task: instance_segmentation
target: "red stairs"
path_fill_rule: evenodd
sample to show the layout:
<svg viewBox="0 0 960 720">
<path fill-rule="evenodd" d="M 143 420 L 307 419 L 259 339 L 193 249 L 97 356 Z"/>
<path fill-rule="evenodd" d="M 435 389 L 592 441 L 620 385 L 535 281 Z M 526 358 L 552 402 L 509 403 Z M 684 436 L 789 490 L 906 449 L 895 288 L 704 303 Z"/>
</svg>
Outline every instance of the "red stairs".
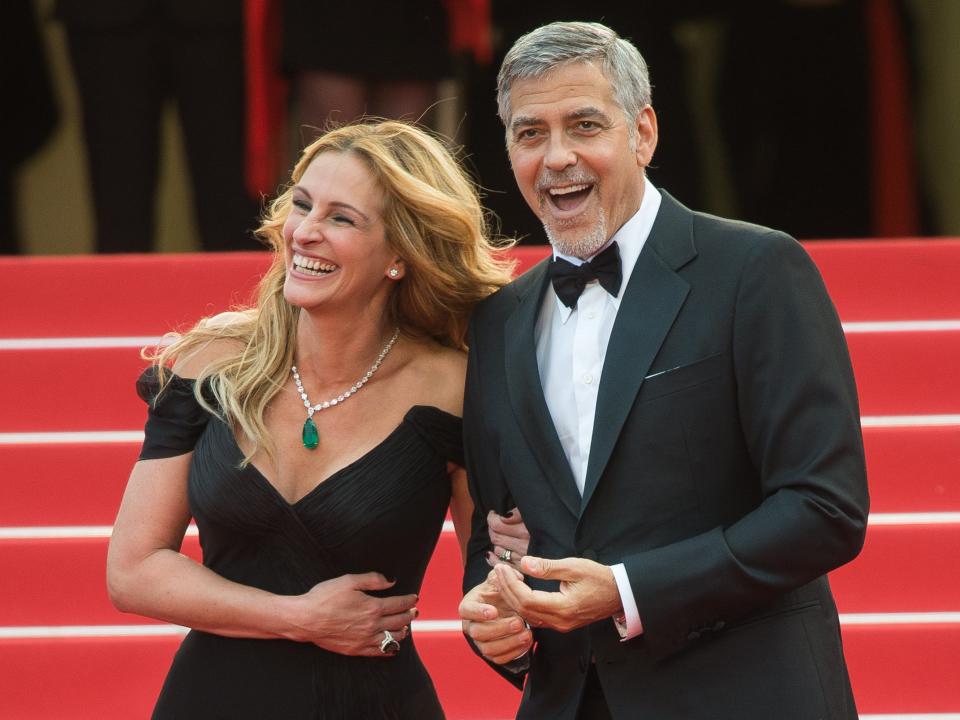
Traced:
<svg viewBox="0 0 960 720">
<path fill-rule="evenodd" d="M 143 364 L 138 349 L 168 331 L 245 300 L 268 259 L 261 253 L 0 259 L 0 579 L 0 719 L 146 718 L 184 630 L 113 610 L 105 592 L 104 557 L 111 524 L 141 437 L 144 409 L 132 386 Z M 960 384 L 953 377 L 960 362 L 960 240 L 808 243 L 807 247 L 822 272 L 845 325 L 858 381 L 872 499 L 871 522 L 862 556 L 832 575 L 854 689 L 863 718 L 960 720 L 960 675 L 956 669 L 960 639 Z M 414 632 L 450 720 L 498 720 L 513 716 L 520 695 L 469 652 L 455 619 L 461 575 L 453 532 L 445 531 L 428 571 Z M 514 251 L 524 268 L 546 253 L 546 248 L 519 248 Z M 196 536 L 188 535 L 183 551 L 199 558 Z"/>
</svg>

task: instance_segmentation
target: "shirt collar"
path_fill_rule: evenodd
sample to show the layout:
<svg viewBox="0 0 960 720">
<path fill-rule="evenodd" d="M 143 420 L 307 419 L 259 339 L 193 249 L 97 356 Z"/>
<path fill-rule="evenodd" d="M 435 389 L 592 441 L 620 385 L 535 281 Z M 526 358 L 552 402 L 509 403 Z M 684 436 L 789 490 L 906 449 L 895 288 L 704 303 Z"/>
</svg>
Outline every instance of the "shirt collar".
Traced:
<svg viewBox="0 0 960 720">
<path fill-rule="evenodd" d="M 622 282 L 617 296 L 609 298 L 617 310 L 624 294 L 634 267 L 650 233 L 661 203 L 662 196 L 654 186 L 643 176 L 644 188 L 640 207 L 602 247 L 593 255 L 585 260 L 559 252 L 553 247 L 553 257 L 563 259 L 575 265 L 580 265 L 594 257 L 615 242 L 619 244 L 622 274 Z M 549 290 L 555 300 L 561 324 L 565 324 L 575 308 L 569 308 L 559 300 L 551 285 Z"/>
</svg>

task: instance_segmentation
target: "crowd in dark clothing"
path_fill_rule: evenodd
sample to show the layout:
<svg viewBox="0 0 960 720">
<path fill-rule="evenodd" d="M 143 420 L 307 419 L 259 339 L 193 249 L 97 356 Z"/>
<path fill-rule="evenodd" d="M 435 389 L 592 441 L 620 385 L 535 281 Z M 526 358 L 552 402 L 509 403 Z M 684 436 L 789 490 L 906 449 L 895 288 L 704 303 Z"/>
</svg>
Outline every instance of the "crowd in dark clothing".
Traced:
<svg viewBox="0 0 960 720">
<path fill-rule="evenodd" d="M 868 237 L 887 230 L 878 220 L 875 170 L 883 144 L 876 142 L 876 83 L 871 84 L 869 13 L 873 0 L 836 0 L 824 2 L 619 2 L 520 4 L 503 0 L 417 0 L 366 2 L 361 19 L 351 3 L 308 0 L 209 0 L 58 0 L 52 21 L 62 23 L 80 101 L 97 252 L 140 252 L 154 249 L 161 115 L 168 102 L 175 102 L 186 149 L 188 176 L 194 199 L 194 217 L 202 250 L 250 249 L 261 203 L 277 189 L 273 182 L 250 182 L 251 145 L 250 72 L 268 72 L 269 80 L 286 86 L 285 123 L 269 130 L 290 136 L 269 146 L 290 157 L 329 122 L 346 122 L 364 116 L 398 117 L 437 126 L 439 80 L 454 80 L 456 141 L 463 145 L 462 157 L 485 190 L 484 204 L 499 218 L 501 233 L 534 244 L 545 243 L 543 232 L 515 189 L 494 100 L 496 73 L 506 49 L 523 33 L 555 19 L 601 20 L 638 46 L 650 67 L 654 106 L 664 128 L 649 175 L 654 184 L 666 186 L 688 205 L 782 229 L 799 238 Z M 16 209 L 12 189 L 18 167 L 50 137 L 58 117 L 33 1 L 15 0 L 8 11 L 17 43 L 4 47 L 19 59 L 1 63 L 21 102 L 12 104 L 14 129 L 0 154 L 2 253 L 18 252 Z M 270 32 L 273 67 L 251 68 L 250 38 Z M 281 18 L 275 27 L 250 29 L 251 7 L 273 6 Z M 937 232 L 920 207 L 919 220 L 903 233 Z M 696 52 L 706 29 L 716 41 L 709 53 Z M 904 185 L 899 200 L 916 205 L 917 188 Z M 286 158 L 275 158 L 268 166 L 286 168 Z M 896 0 L 877 0 L 897 9 Z M 901 109 L 909 125 L 910 106 Z"/>
</svg>

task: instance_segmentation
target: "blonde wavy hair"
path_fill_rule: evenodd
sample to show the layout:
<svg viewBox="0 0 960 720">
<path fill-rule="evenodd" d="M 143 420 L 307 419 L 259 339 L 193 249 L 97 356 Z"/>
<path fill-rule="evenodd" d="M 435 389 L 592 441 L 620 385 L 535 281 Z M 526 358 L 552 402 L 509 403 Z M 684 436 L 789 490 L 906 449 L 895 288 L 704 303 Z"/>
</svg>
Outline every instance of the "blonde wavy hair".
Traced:
<svg viewBox="0 0 960 720">
<path fill-rule="evenodd" d="M 431 340 L 452 348 L 464 349 L 468 317 L 475 304 L 510 280 L 514 264 L 500 253 L 512 244 L 508 241 L 492 242 L 488 215 L 481 205 L 477 187 L 444 144 L 426 131 L 399 121 L 368 121 L 331 129 L 305 148 L 293 171 L 290 183 L 269 206 L 256 233 L 274 252 L 273 262 L 258 285 L 256 305 L 203 319 L 185 334 L 168 334 L 169 344 L 153 352 L 145 349 L 143 356 L 155 364 L 163 387 L 169 381 L 164 369 L 178 358 L 197 352 L 213 341 L 230 340 L 237 349 L 199 370 L 194 391 L 198 401 L 252 441 L 253 446 L 242 462 L 245 466 L 261 447 L 272 459 L 275 448 L 265 429 L 265 408 L 287 380 L 293 360 L 299 310 L 284 299 L 286 271 L 283 226 L 291 209 L 293 189 L 315 157 L 325 152 L 352 153 L 365 162 L 385 196 L 383 216 L 388 246 L 404 262 L 406 273 L 393 290 L 388 306 L 389 320 L 407 337 Z M 200 391 L 206 380 L 219 408 L 211 406 Z"/>
</svg>

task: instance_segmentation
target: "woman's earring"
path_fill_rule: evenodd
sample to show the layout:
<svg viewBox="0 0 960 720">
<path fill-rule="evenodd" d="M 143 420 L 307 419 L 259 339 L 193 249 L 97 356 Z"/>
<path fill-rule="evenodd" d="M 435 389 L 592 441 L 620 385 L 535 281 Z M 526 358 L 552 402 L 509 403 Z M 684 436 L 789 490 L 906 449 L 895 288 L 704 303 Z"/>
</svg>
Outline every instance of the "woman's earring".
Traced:
<svg viewBox="0 0 960 720">
<path fill-rule="evenodd" d="M 389 276 L 393 279 L 397 278 L 399 274 L 399 271 L 395 266 L 388 271 Z"/>
</svg>

